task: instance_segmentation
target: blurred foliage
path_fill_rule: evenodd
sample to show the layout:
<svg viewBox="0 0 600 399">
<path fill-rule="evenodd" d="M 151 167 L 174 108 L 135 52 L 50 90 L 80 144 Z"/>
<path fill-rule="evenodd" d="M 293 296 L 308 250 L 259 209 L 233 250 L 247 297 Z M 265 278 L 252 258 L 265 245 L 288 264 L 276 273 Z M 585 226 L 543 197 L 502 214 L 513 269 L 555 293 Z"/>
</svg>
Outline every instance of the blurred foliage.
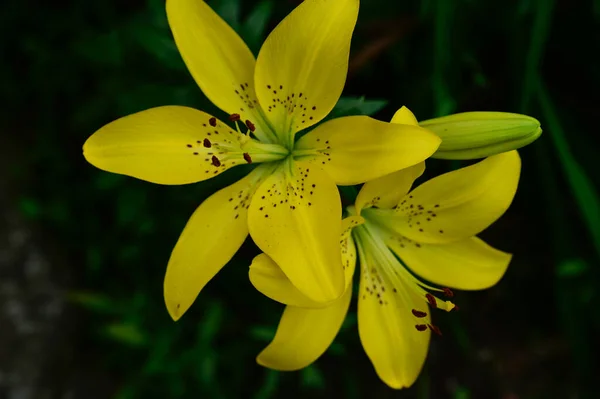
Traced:
<svg viewBox="0 0 600 399">
<path fill-rule="evenodd" d="M 482 293 L 459 293 L 460 314 L 435 314 L 446 335 L 433 341 L 426 367 L 414 388 L 396 393 L 381 384 L 359 344 L 355 315 L 350 316 L 332 348 L 314 365 L 298 373 L 280 373 L 259 368 L 253 358 L 273 336 L 282 308 L 256 293 L 247 280 L 247 266 L 257 250 L 249 241 L 203 292 L 191 310 L 178 323 L 171 322 L 162 301 L 162 278 L 172 246 L 195 207 L 211 193 L 244 174 L 241 166 L 205 183 L 176 187 L 159 186 L 99 171 L 84 162 L 80 145 L 100 126 L 124 115 L 158 105 L 175 104 L 192 106 L 222 116 L 194 84 L 173 43 L 164 12 L 164 0 L 36 2 L 25 0 L 0 4 L 3 109 L 2 138 L 18 151 L 10 170 L 15 200 L 22 214 L 42 230 L 58 259 L 66 259 L 76 282 L 67 298 L 87 310 L 77 349 L 87 355 L 74 359 L 73 368 L 86 368 L 84 359 L 91 359 L 114 381 L 114 398 L 270 398 L 281 397 L 532 398 L 595 398 L 599 361 L 600 310 L 595 305 L 600 292 L 600 172 L 595 163 L 599 148 L 595 124 L 600 76 L 600 60 L 594 56 L 600 44 L 600 1 L 523 0 L 519 1 L 427 0 L 363 0 L 353 43 L 347 88 L 333 114 L 370 114 L 387 121 L 400 106 L 407 105 L 421 119 L 462 111 L 493 110 L 528 113 L 541 120 L 545 133 L 537 143 L 521 151 L 524 164 L 521 185 L 513 208 L 483 236 L 493 245 L 516 254 L 507 275 L 498 286 Z M 299 1 L 249 0 L 210 0 L 211 6 L 241 35 L 256 54 L 267 34 Z M 428 176 L 459 166 L 454 162 L 430 161 Z"/>
</svg>

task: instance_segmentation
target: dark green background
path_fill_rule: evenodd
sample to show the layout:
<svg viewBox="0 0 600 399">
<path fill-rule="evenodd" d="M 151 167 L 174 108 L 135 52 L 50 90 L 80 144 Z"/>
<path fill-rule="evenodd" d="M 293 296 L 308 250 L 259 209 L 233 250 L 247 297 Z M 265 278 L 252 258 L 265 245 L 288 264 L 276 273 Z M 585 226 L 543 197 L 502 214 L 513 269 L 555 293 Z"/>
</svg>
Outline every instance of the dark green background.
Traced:
<svg viewBox="0 0 600 399">
<path fill-rule="evenodd" d="M 504 398 L 595 398 L 599 368 L 600 312 L 595 301 L 599 300 L 600 229 L 598 151 L 600 1 L 586 0 L 488 0 L 364 0 L 353 40 L 349 76 L 344 95 L 368 100 L 345 100 L 335 111 L 339 114 L 370 114 L 387 121 L 396 109 L 405 104 L 421 119 L 462 111 L 493 110 L 526 113 L 540 119 L 544 132 L 540 140 L 521 151 L 524 164 L 516 201 L 506 215 L 482 235 L 491 244 L 516 255 L 505 277 L 497 286 L 483 292 L 456 292 L 457 313 L 434 315 L 445 336 L 434 337 L 425 369 L 413 388 L 394 392 L 379 381 L 360 345 L 352 313 L 332 347 L 316 364 L 298 373 L 277 373 L 257 367 L 253 358 L 271 339 L 282 308 L 254 291 L 247 279 L 247 266 L 257 250 L 249 240 L 230 264 L 203 291 L 190 311 L 177 323 L 171 322 L 162 300 L 162 281 L 169 254 L 188 217 L 204 198 L 244 173 L 236 169 L 207 182 L 179 187 L 160 186 L 102 172 L 85 163 L 80 146 L 97 128 L 123 115 L 154 106 L 172 104 L 189 105 L 223 117 L 203 96 L 184 66 L 170 36 L 162 0 L 36 2 L 27 0 L 4 2 L 0 7 L 2 120 L 0 158 L 9 204 L 34 230 L 53 261 L 66 277 L 62 297 L 69 302 L 69 318 L 60 332 L 68 338 L 50 368 L 52 398 L 63 397 L 70 375 L 83 375 L 76 398 L 261 398 L 298 397 Z M 211 0 L 210 4 L 243 36 L 255 54 L 269 31 L 295 6 L 294 1 Z M 432 161 L 428 172 L 431 176 L 460 165 L 455 162 Z"/>
</svg>

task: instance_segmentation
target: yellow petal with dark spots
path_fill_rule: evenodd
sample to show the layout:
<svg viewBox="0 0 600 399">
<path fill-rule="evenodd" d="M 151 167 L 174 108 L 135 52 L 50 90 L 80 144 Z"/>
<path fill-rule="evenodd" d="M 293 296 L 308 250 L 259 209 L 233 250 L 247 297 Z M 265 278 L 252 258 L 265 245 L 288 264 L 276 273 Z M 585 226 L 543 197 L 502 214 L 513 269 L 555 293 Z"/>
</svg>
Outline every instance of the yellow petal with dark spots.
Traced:
<svg viewBox="0 0 600 399">
<path fill-rule="evenodd" d="M 341 204 L 339 193 L 335 184 L 324 171 L 313 165 L 301 162 L 295 162 L 289 158 L 273 174 L 262 183 L 252 201 L 249 212 L 249 229 L 254 242 L 279 266 L 297 289 L 313 301 L 325 303 L 330 302 L 341 296 L 344 290 L 344 275 L 340 252 Z"/>
<path fill-rule="evenodd" d="M 191 74 L 205 95 L 218 107 L 229 114 L 240 113 L 242 122 L 249 118 L 257 127 L 256 136 L 263 142 L 274 142 L 275 137 L 258 103 L 254 88 L 255 59 L 252 53 L 242 39 L 219 15 L 215 13 L 205 1 L 197 0 L 167 0 L 166 7 L 168 20 L 176 44 L 183 59 Z"/>
<path fill-rule="evenodd" d="M 462 240 L 477 235 L 498 219 L 509 207 L 515 195 L 520 175 L 521 161 L 516 150 L 490 157 L 476 164 L 447 173 L 427 181 L 410 192 L 398 205 L 394 213 L 388 210 L 368 209 L 363 211 L 365 218 L 374 220 L 400 235 L 420 243 L 447 243 Z"/>
<path fill-rule="evenodd" d="M 248 235 L 247 218 L 248 209 L 252 195 L 260 181 L 271 171 L 271 165 L 266 164 L 258 167 L 243 179 L 213 194 L 198 207 L 187 223 L 176 244 L 169 260 L 164 282 L 164 294 L 166 306 L 172 318 L 177 321 L 192 304 L 201 290 L 228 261 L 233 257 Z"/>
<path fill-rule="evenodd" d="M 83 152 L 87 161 L 102 170 L 134 177 L 154 183 L 173 185 L 192 183 L 211 178 L 234 166 L 245 163 L 242 153 L 239 134 L 210 115 L 194 109 L 180 106 L 164 106 L 143 111 L 121 118 L 102 127 L 84 143 Z M 229 155 L 230 151 L 238 154 Z"/>
<path fill-rule="evenodd" d="M 320 125 L 297 142 L 293 152 L 298 156 L 304 156 L 322 167 L 338 185 L 350 185 L 362 183 L 414 165 L 423 161 L 436 151 L 440 143 L 440 139 L 428 130 L 415 126 L 382 122 L 366 116 L 350 116 L 331 120 Z"/>
<path fill-rule="evenodd" d="M 256 91 L 261 105 L 272 124 L 282 143 L 293 143 L 294 133 L 311 126 L 318 122 L 332 110 L 341 94 L 346 80 L 351 38 L 357 18 L 359 5 L 359 0 L 305 0 L 280 23 L 267 38 L 258 56 L 255 75 Z"/>
</svg>

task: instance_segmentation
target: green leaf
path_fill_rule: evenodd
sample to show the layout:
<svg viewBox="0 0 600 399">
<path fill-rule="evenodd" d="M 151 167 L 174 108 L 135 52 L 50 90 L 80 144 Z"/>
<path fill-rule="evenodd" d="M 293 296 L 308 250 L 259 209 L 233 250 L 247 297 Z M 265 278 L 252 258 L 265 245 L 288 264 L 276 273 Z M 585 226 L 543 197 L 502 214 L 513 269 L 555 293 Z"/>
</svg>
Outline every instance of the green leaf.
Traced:
<svg viewBox="0 0 600 399">
<path fill-rule="evenodd" d="M 240 22 L 241 6 L 241 0 L 214 0 L 210 5 L 217 14 L 220 15 L 239 35 L 241 26 Z"/>
<path fill-rule="evenodd" d="M 338 101 L 331 113 L 327 116 L 326 120 L 344 116 L 357 115 L 364 115 L 371 116 L 378 112 L 386 106 L 388 102 L 385 100 L 366 100 L 364 96 L 360 97 L 341 97 Z"/>
<path fill-rule="evenodd" d="M 124 307 L 118 302 L 105 295 L 91 292 L 79 291 L 71 291 L 66 295 L 67 300 L 90 310 L 97 312 L 111 314 L 117 314 L 122 312 Z"/>
<path fill-rule="evenodd" d="M 140 347 L 145 345 L 148 341 L 146 334 L 137 325 L 130 323 L 113 323 L 115 324 L 110 324 L 104 328 L 104 334 L 116 341 L 134 347 Z"/>
<path fill-rule="evenodd" d="M 244 22 L 242 29 L 242 35 L 247 45 L 248 45 L 255 55 L 257 55 L 260 48 L 265 37 L 265 32 L 267 28 L 267 25 L 273 13 L 274 3 L 272 0 L 264 0 L 256 5 Z"/>
<path fill-rule="evenodd" d="M 250 336 L 258 341 L 269 342 L 273 339 L 275 335 L 275 331 L 276 331 L 274 327 L 266 326 L 253 326 L 250 330 Z"/>
</svg>

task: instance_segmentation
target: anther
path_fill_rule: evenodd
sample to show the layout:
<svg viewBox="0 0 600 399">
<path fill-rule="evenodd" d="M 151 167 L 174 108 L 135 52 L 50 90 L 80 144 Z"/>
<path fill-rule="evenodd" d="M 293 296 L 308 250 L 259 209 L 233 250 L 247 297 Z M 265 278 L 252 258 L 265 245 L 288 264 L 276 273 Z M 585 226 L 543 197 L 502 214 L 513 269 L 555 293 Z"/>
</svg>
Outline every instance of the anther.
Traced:
<svg viewBox="0 0 600 399">
<path fill-rule="evenodd" d="M 212 165 L 213 165 L 217 167 L 221 166 L 221 163 L 218 158 L 214 155 L 213 155 L 211 159 L 212 163 L 211 161 Z"/>
<path fill-rule="evenodd" d="M 441 289 L 443 290 L 445 296 L 450 298 L 454 297 L 454 295 L 453 291 L 449 290 L 451 289 L 446 287 Z"/>
<path fill-rule="evenodd" d="M 454 305 L 454 307 L 450 310 L 455 311 L 459 311 L 460 309 L 458 305 Z"/>
<path fill-rule="evenodd" d="M 442 333 L 440 329 L 436 326 L 432 324 L 428 324 L 427 327 L 429 327 L 429 329 L 437 334 L 437 335 L 442 336 Z"/>
<path fill-rule="evenodd" d="M 251 165 L 252 161 L 251 157 L 249 153 L 243 153 L 243 156 L 245 160 L 249 165 L 250 163 Z"/>
<path fill-rule="evenodd" d="M 418 324 L 416 325 L 415 326 L 415 327 L 417 330 L 422 332 L 423 331 L 427 330 L 427 325 L 422 324 Z"/>
<path fill-rule="evenodd" d="M 239 121 L 241 117 L 240 114 L 234 113 L 229 116 L 229 120 L 235 122 L 235 121 Z"/>
<path fill-rule="evenodd" d="M 437 308 L 437 303 L 435 297 L 429 293 L 427 293 L 426 296 L 426 298 L 431 306 L 435 308 Z"/>
<path fill-rule="evenodd" d="M 254 124 L 251 121 L 247 120 L 246 119 L 245 123 L 248 129 L 252 132 L 254 132 L 256 128 Z"/>
<path fill-rule="evenodd" d="M 209 124 L 213 127 L 216 127 L 217 123 L 216 119 L 215 117 L 211 117 L 209 120 Z"/>
<path fill-rule="evenodd" d="M 205 138 L 203 142 L 204 147 L 209 148 L 211 148 L 212 145 L 209 139 L 207 138 Z"/>
<path fill-rule="evenodd" d="M 412 309 L 412 313 L 415 317 L 422 318 L 427 316 L 427 313 L 425 312 L 419 311 L 415 309 Z"/>
</svg>

